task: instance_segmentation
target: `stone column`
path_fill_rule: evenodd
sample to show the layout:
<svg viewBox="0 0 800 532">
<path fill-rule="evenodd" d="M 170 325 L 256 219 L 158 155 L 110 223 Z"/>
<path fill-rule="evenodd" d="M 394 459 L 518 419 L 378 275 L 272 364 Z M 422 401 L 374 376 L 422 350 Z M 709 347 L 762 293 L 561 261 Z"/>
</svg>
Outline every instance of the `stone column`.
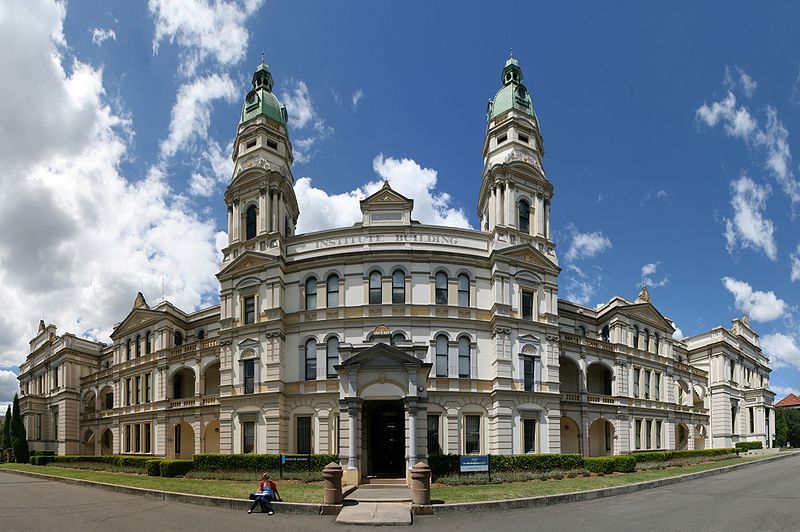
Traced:
<svg viewBox="0 0 800 532">
<path fill-rule="evenodd" d="M 270 231 L 276 231 L 277 229 L 278 202 L 278 193 L 276 188 L 271 190 L 272 197 L 271 204 L 272 204 L 271 211 L 271 226 Z"/>
<path fill-rule="evenodd" d="M 266 206 L 267 200 L 266 202 L 267 188 L 259 188 L 259 226 L 258 233 L 260 234 L 264 233 L 268 231 L 267 225 Z"/>
<path fill-rule="evenodd" d="M 500 185 L 495 183 L 494 194 L 494 200 L 495 198 L 494 204 L 495 216 L 496 220 L 495 221 L 495 225 L 502 225 L 503 222 L 502 217 L 502 210 L 500 198 Z"/>
<path fill-rule="evenodd" d="M 239 199 L 235 198 L 233 201 L 233 236 L 232 241 L 237 243 L 240 239 L 240 220 Z"/>
<path fill-rule="evenodd" d="M 279 191 L 278 208 L 278 222 L 277 226 L 278 230 L 282 235 L 286 236 L 286 227 L 284 226 L 285 214 L 285 194 L 281 191 Z"/>
<path fill-rule="evenodd" d="M 347 469 L 345 473 L 345 483 L 357 485 L 360 481 L 360 474 L 358 466 L 358 422 L 362 401 L 359 397 L 348 397 L 339 400 L 340 406 L 340 411 L 347 412 L 348 416 L 348 458 Z"/>
<path fill-rule="evenodd" d="M 407 468 L 411 468 L 417 461 L 417 414 L 418 412 L 417 397 L 413 396 L 407 396 L 405 399 L 405 408 L 408 415 L 408 445 Z"/>
<path fill-rule="evenodd" d="M 517 217 L 516 208 L 516 202 L 514 190 L 514 186 L 512 183 L 508 183 L 506 187 L 506 205 L 507 221 L 506 225 L 513 228 L 516 228 Z"/>
</svg>

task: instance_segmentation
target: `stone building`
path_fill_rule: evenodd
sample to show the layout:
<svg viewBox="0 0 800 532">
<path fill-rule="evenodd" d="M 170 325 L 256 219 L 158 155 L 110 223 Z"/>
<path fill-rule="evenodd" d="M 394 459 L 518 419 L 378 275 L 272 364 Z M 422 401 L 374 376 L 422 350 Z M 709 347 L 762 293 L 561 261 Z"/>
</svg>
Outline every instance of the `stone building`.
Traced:
<svg viewBox="0 0 800 532">
<path fill-rule="evenodd" d="M 113 331 L 110 346 L 87 341 L 42 325 L 21 368 L 22 405 L 32 446 L 67 453 L 135 453 L 187 457 L 196 452 L 249 453 L 338 453 L 349 483 L 370 475 L 403 476 L 410 465 L 433 454 L 540 453 L 575 452 L 600 456 L 648 449 L 701 448 L 757 439 L 770 443 L 772 430 L 768 364 L 746 319 L 689 339 L 673 339 L 674 325 L 652 303 L 645 287 L 634 302 L 618 297 L 595 309 L 558 299 L 559 267 L 549 221 L 554 189 L 543 167 L 543 136 L 517 60 L 511 58 L 502 69 L 500 89 L 488 105 L 482 178 L 477 205 L 479 230 L 426 225 L 413 220 L 413 202 L 388 185 L 361 201 L 362 220 L 354 226 L 296 235 L 299 210 L 293 188 L 292 155 L 286 111 L 272 92 L 273 78 L 266 64 L 257 68 L 245 99 L 233 149 L 234 173 L 224 197 L 228 213 L 228 238 L 219 272 L 220 305 L 188 314 L 164 301 L 151 309 L 139 293 L 130 313 Z"/>
</svg>

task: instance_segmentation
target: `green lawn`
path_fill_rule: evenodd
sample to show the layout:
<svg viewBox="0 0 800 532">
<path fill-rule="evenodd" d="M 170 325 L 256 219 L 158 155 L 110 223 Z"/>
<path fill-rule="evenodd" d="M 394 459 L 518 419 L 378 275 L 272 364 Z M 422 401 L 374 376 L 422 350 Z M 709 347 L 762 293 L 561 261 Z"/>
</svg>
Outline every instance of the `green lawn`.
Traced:
<svg viewBox="0 0 800 532">
<path fill-rule="evenodd" d="M 255 473 L 251 482 L 152 477 L 138 474 L 105 472 L 46 466 L 35 466 L 27 464 L 0 464 L 0 470 L 10 469 L 99 482 L 149 489 L 203 495 L 247 499 L 249 494 L 257 489 L 260 475 Z M 279 492 L 285 502 L 321 503 L 323 498 L 323 489 L 321 485 L 276 480 Z"/>
<path fill-rule="evenodd" d="M 498 484 L 453 486 L 449 487 L 435 487 L 431 489 L 431 500 L 452 503 L 498 500 L 570 493 L 612 487 L 639 482 L 654 480 L 723 467 L 725 466 L 763 459 L 762 457 L 743 457 L 734 459 L 666 469 L 592 477 L 557 480 L 518 482 Z"/>
</svg>

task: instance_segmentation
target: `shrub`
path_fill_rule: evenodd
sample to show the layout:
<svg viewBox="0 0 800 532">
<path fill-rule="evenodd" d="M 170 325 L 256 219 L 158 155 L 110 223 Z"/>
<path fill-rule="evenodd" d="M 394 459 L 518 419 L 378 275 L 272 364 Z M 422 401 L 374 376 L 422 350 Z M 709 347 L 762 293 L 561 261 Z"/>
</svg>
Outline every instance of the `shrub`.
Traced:
<svg viewBox="0 0 800 532">
<path fill-rule="evenodd" d="M 752 442 L 737 442 L 735 445 L 735 449 L 740 452 L 745 452 L 749 450 L 762 449 L 763 447 L 762 442 L 758 441 L 754 441 Z"/>
<path fill-rule="evenodd" d="M 651 452 L 652 451 L 640 452 L 635 452 L 630 455 L 635 459 L 637 463 L 642 462 L 662 462 L 680 458 L 707 457 L 711 458 L 731 454 L 737 451 L 732 448 L 720 448 L 716 449 L 686 450 L 671 450 Z"/>
<path fill-rule="evenodd" d="M 29 462 L 32 465 L 43 466 L 52 461 L 55 456 L 48 454 L 41 454 L 41 450 L 39 453 L 30 455 Z"/>
<path fill-rule="evenodd" d="M 101 464 L 132 469 L 142 472 L 146 472 L 147 465 L 147 461 L 153 458 L 149 456 L 106 455 L 63 455 L 50 457 L 52 462 L 59 463 L 94 463 Z"/>
<path fill-rule="evenodd" d="M 609 474 L 614 472 L 614 461 L 612 457 L 587 457 L 584 461 L 584 467 L 592 473 L 605 474 Z"/>
<path fill-rule="evenodd" d="M 169 477 L 184 476 L 192 468 L 193 464 L 192 460 L 166 459 L 160 461 L 160 473 L 162 477 Z"/>
<path fill-rule="evenodd" d="M 245 471 L 262 473 L 266 471 L 277 472 L 281 467 L 279 454 L 195 454 L 193 458 L 194 462 L 194 469 L 198 471 Z M 303 472 L 307 471 L 320 472 L 328 463 L 340 461 L 338 455 L 330 454 L 312 454 L 310 458 L 310 464 L 295 462 L 284 464 L 282 468 L 284 472 Z M 286 455 L 290 456 L 309 456 L 307 455 Z"/>
<path fill-rule="evenodd" d="M 577 454 L 518 454 L 516 455 L 490 455 L 490 469 L 493 471 L 534 471 L 541 472 L 557 470 L 568 470 L 583 467 L 584 456 Z M 458 462 L 456 458 L 456 471 L 458 467 Z"/>
<path fill-rule="evenodd" d="M 160 476 L 161 472 L 160 467 L 161 467 L 162 459 L 151 459 L 146 461 L 146 470 L 148 476 Z"/>
</svg>

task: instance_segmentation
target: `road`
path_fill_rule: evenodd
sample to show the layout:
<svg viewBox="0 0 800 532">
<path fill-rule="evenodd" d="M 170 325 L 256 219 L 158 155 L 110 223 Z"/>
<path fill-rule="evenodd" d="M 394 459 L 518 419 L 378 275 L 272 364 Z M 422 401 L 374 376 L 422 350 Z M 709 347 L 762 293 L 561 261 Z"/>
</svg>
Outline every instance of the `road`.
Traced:
<svg viewBox="0 0 800 532">
<path fill-rule="evenodd" d="M 543 530 L 554 531 L 598 530 L 621 531 L 787 531 L 800 529 L 800 490 L 796 481 L 800 478 L 800 455 L 725 474 L 632 494 L 549 507 L 498 512 L 464 513 L 454 515 L 417 517 L 411 529 L 485 531 Z M 348 528 L 335 525 L 333 517 L 282 515 L 271 516 L 157 500 L 0 472 L 0 531 L 154 531 L 244 530 L 259 529 L 300 531 L 333 528 L 344 531 Z"/>
</svg>

